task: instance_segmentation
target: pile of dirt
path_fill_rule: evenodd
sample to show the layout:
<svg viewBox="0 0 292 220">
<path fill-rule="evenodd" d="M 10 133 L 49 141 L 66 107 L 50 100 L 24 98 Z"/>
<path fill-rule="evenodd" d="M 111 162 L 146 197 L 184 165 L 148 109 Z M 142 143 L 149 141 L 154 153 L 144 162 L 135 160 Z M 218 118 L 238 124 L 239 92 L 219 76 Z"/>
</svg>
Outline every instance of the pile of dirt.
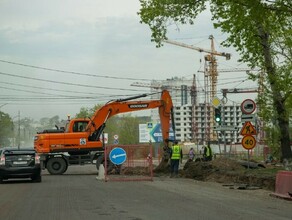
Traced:
<svg viewBox="0 0 292 220">
<path fill-rule="evenodd" d="M 253 170 L 247 169 L 243 166 L 242 162 L 238 161 L 228 158 L 218 158 L 214 160 L 209 162 L 198 161 L 200 162 L 187 162 L 181 172 L 181 176 L 187 178 L 191 178 L 196 180 L 217 182 L 227 184 L 245 184 L 249 186 L 255 186 L 261 188 L 267 189 L 273 191 L 275 187 L 275 173 L 269 173 L 257 172 L 261 169 L 266 169 L 261 167 L 260 167 Z"/>
<path fill-rule="evenodd" d="M 126 168 L 122 169 L 121 174 L 126 175 L 131 175 L 129 176 L 136 175 L 134 176 L 139 175 L 145 175 L 145 176 L 149 175 L 150 172 L 148 167 L 142 167 L 136 166 L 138 167 L 124 167 Z"/>
<path fill-rule="evenodd" d="M 209 176 L 215 173 L 219 173 L 231 171 L 243 171 L 244 169 L 240 164 L 233 160 L 226 158 L 219 158 L 209 162 L 200 161 L 192 162 L 187 162 L 184 167 L 183 170 L 182 175 L 187 178 L 192 178 L 198 180 L 203 180 L 209 179 Z"/>
<path fill-rule="evenodd" d="M 204 181 L 216 182 L 229 185 L 243 184 L 248 186 L 261 188 L 273 191 L 275 190 L 275 182 L 277 170 L 272 170 L 276 167 L 271 167 L 271 168 L 263 166 L 250 166 L 254 169 L 247 169 L 246 162 L 248 161 L 236 160 L 224 157 L 220 157 L 208 162 L 200 161 L 186 162 L 182 170 L 179 171 L 180 176 L 184 178 L 189 178 L 197 180 Z M 144 175 L 146 176 L 150 174 L 149 167 L 124 167 L 118 170 L 120 171 L 113 174 L 132 175 Z M 170 165 L 166 161 L 159 164 L 154 170 L 154 176 L 169 175 L 170 169 Z M 257 164 L 254 160 L 252 164 Z"/>
</svg>

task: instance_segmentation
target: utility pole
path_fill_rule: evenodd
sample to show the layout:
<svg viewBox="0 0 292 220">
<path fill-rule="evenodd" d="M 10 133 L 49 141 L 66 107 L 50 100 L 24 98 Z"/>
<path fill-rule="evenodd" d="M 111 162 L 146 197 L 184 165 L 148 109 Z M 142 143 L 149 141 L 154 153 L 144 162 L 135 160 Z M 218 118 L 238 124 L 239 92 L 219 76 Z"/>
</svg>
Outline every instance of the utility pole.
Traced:
<svg viewBox="0 0 292 220">
<path fill-rule="evenodd" d="M 20 149 L 20 111 L 18 111 L 18 149 Z"/>
<path fill-rule="evenodd" d="M 224 96 L 221 101 L 222 103 L 222 111 L 223 115 L 222 120 L 222 125 L 225 126 L 225 105 L 227 102 L 227 100 L 223 98 L 225 98 Z M 226 158 L 227 153 L 226 140 L 226 132 L 227 131 L 223 130 L 223 134 L 224 146 L 224 155 Z"/>
</svg>

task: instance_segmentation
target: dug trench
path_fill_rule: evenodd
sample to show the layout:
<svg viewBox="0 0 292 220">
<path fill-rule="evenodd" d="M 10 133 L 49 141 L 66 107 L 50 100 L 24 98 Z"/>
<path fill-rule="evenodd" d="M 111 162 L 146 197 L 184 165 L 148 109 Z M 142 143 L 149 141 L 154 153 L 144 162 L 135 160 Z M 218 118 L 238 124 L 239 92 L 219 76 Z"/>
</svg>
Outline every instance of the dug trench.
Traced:
<svg viewBox="0 0 292 220">
<path fill-rule="evenodd" d="M 239 187 L 240 185 L 244 189 L 251 189 L 260 188 L 272 191 L 275 191 L 276 171 L 275 167 L 269 167 L 259 163 L 254 162 L 246 163 L 246 161 L 236 160 L 231 159 L 227 158 L 219 158 L 209 162 L 196 161 L 198 162 L 187 162 L 181 171 L 181 176 L 187 178 L 191 178 L 196 180 L 217 182 L 223 185 L 229 185 L 235 187 Z"/>
<path fill-rule="evenodd" d="M 247 163 L 244 161 L 237 160 L 221 157 L 208 162 L 198 161 L 187 162 L 180 171 L 179 175 L 184 178 L 190 178 L 195 180 L 215 182 L 222 183 L 222 185 L 239 186 L 246 186 L 242 189 L 254 189 L 259 188 L 274 191 L 275 187 L 276 172 L 279 168 L 272 167 L 253 162 L 248 163 L 251 166 L 246 166 Z M 165 166 L 159 166 L 158 169 L 154 169 L 155 176 L 164 175 L 169 172 L 169 167 Z"/>
<path fill-rule="evenodd" d="M 260 163 L 253 162 L 249 162 L 247 167 L 247 161 L 238 160 L 222 157 L 220 157 L 208 162 L 201 161 L 197 161 L 187 162 L 183 165 L 179 171 L 179 176 L 182 178 L 188 178 L 200 181 L 216 182 L 220 183 L 224 186 L 236 187 L 239 189 L 263 189 L 271 191 L 275 191 L 276 172 L 284 168 L 270 165 L 264 165 Z M 149 169 L 146 167 L 126 167 L 121 169 L 121 173 L 119 174 L 132 176 L 133 175 L 149 175 Z M 170 167 L 166 160 L 166 163 L 160 162 L 158 166 L 155 166 L 153 172 L 154 176 L 158 177 L 165 176 L 169 176 Z"/>
</svg>

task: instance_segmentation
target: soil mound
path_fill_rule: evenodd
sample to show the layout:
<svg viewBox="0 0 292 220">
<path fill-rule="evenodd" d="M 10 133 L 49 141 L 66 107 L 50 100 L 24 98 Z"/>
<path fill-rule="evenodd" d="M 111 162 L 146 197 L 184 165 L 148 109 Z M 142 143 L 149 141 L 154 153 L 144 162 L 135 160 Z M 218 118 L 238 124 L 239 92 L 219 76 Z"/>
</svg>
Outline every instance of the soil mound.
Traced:
<svg viewBox="0 0 292 220">
<path fill-rule="evenodd" d="M 209 162 L 198 161 L 196 162 L 187 162 L 181 172 L 181 176 L 187 178 L 191 178 L 196 180 L 205 181 L 209 181 L 222 183 L 235 184 L 245 184 L 249 186 L 255 186 L 261 188 L 267 189 L 273 191 L 275 186 L 275 173 L 265 173 L 264 175 L 258 170 L 265 168 L 259 167 L 253 170 L 249 169 L 250 170 L 246 169 L 246 166 L 242 164 L 242 161 L 238 161 L 233 159 L 221 157 Z"/>
</svg>

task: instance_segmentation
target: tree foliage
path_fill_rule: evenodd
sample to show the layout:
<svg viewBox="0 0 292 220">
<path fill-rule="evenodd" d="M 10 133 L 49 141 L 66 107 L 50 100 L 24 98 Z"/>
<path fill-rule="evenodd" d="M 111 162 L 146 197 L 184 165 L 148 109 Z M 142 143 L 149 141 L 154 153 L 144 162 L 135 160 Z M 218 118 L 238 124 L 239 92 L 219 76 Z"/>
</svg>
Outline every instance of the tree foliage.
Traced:
<svg viewBox="0 0 292 220">
<path fill-rule="evenodd" d="M 55 128 L 56 124 L 57 126 L 61 124 L 61 123 L 60 119 L 58 115 L 55 116 L 51 117 L 52 118 L 45 117 L 40 119 L 39 121 L 39 125 L 36 129 L 38 130 L 36 131 L 41 131 L 47 129 L 51 129 Z"/>
<path fill-rule="evenodd" d="M 259 102 L 261 109 L 261 113 L 268 126 L 275 126 L 279 132 L 278 139 L 282 159 L 292 159 L 292 155 L 290 143 L 289 124 L 292 106 L 291 102 L 292 82 L 291 72 L 292 68 L 292 1 L 288 0 L 180 0 L 140 0 L 142 8 L 140 10 L 141 23 L 146 23 L 150 28 L 152 32 L 152 41 L 155 41 L 158 47 L 162 46 L 162 40 L 167 39 L 167 29 L 170 24 L 193 24 L 198 15 L 209 8 L 212 14 L 212 20 L 215 28 L 220 28 L 222 32 L 227 33 L 228 37 L 222 44 L 227 47 L 232 46 L 238 51 L 241 56 L 240 61 L 246 63 L 252 68 L 259 67 L 263 73 L 253 77 L 260 80 L 263 90 L 263 95 L 259 97 Z"/>
<path fill-rule="evenodd" d="M 14 135 L 13 132 L 13 122 L 9 114 L 5 113 L 0 111 L 0 143 L 0 147 L 11 146 L 10 137 L 11 139 Z"/>
<path fill-rule="evenodd" d="M 20 142 L 26 147 L 33 147 L 33 136 L 35 135 L 36 131 L 33 125 L 34 125 L 34 120 L 26 117 L 21 119 L 14 124 L 14 133 L 17 140 L 18 138 Z M 16 128 L 17 127 L 19 128 Z"/>
<path fill-rule="evenodd" d="M 95 105 L 91 108 L 87 108 L 83 107 L 79 110 L 81 111 L 75 115 L 75 118 L 88 118 L 92 117 L 94 113 L 95 113 L 97 109 L 101 108 L 103 106 L 100 104 L 96 104 L 98 105 Z"/>
</svg>

